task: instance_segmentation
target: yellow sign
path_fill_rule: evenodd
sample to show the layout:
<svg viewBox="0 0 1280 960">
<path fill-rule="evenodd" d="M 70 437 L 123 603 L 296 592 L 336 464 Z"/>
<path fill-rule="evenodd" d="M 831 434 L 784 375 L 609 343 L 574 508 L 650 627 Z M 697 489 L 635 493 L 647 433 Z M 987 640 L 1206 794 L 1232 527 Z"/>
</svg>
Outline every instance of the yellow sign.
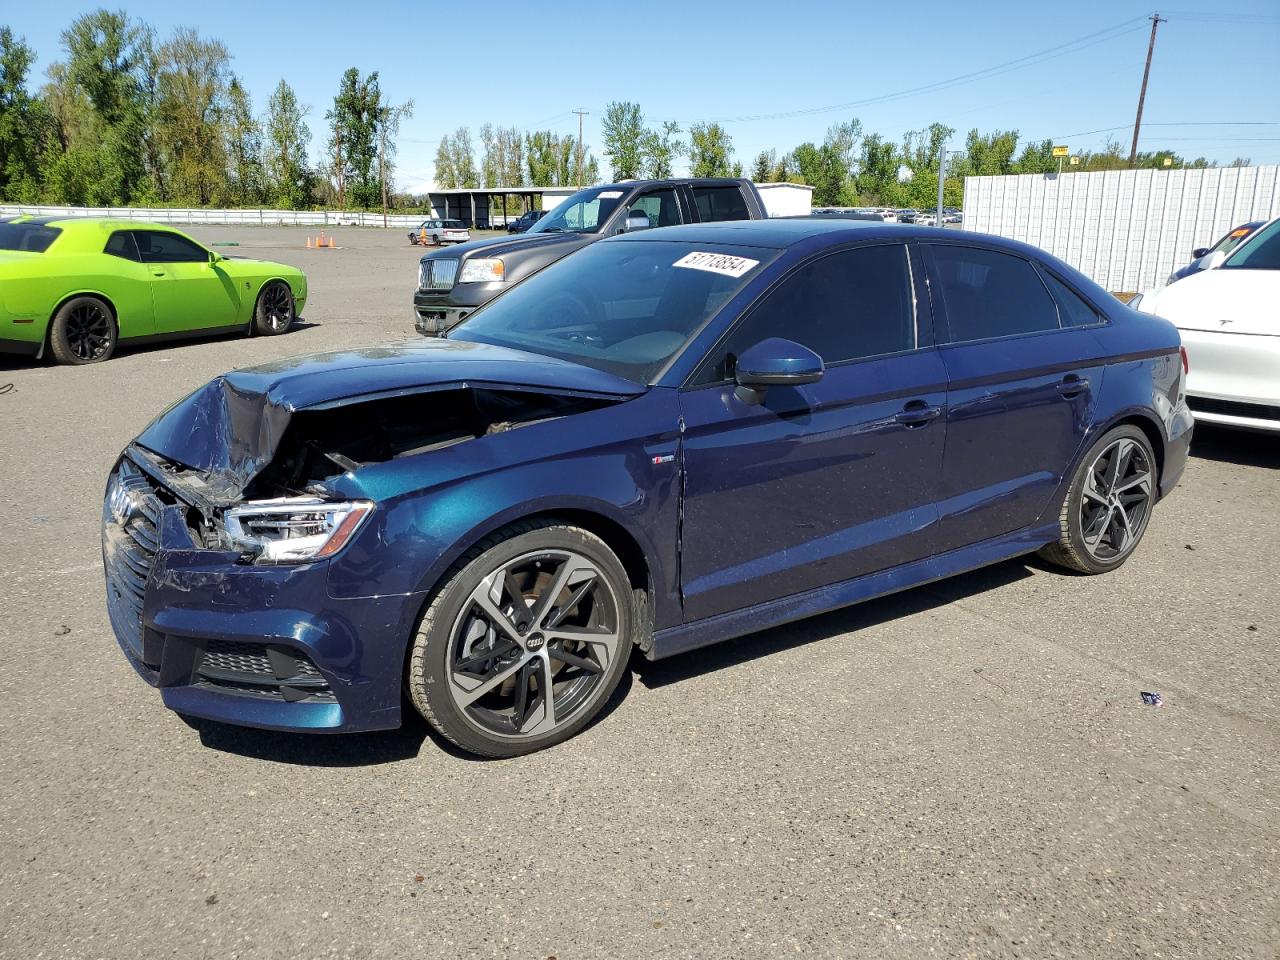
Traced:
<svg viewBox="0 0 1280 960">
<path fill-rule="evenodd" d="M 1052 157 L 1067 157 L 1069 154 L 1069 148 L 1066 146 L 1054 146 L 1052 150 Z"/>
<path fill-rule="evenodd" d="M 1071 156 L 1069 162 L 1072 165 L 1079 165 L 1080 161 L 1080 156 Z"/>
</svg>

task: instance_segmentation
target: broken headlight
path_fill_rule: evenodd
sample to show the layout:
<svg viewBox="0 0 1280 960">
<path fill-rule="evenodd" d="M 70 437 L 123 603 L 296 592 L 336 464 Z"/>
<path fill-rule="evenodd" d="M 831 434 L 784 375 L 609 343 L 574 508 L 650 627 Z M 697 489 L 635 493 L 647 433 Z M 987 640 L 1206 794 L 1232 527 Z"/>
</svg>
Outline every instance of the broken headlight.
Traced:
<svg viewBox="0 0 1280 960">
<path fill-rule="evenodd" d="M 224 516 L 226 531 L 235 546 L 253 552 L 257 561 L 284 563 L 323 559 L 336 553 L 351 539 L 373 511 L 374 505 L 370 501 L 332 502 L 303 496 L 250 502 L 227 510 Z"/>
</svg>

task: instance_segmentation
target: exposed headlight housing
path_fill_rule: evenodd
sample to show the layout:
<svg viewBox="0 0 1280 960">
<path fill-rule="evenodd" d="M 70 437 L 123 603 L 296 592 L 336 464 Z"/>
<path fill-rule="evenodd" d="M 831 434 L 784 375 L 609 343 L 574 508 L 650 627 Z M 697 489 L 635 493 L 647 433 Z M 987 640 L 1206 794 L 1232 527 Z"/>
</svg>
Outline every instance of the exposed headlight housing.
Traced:
<svg viewBox="0 0 1280 960">
<path fill-rule="evenodd" d="M 505 268 L 503 260 L 498 258 L 476 258 L 465 260 L 461 267 L 458 282 L 492 282 L 505 280 Z"/>
<path fill-rule="evenodd" d="M 368 501 L 332 502 L 306 496 L 250 502 L 227 510 L 224 516 L 226 531 L 235 546 L 253 552 L 258 563 L 294 563 L 327 558 L 338 552 L 354 535 L 373 512 L 374 504 Z"/>
</svg>

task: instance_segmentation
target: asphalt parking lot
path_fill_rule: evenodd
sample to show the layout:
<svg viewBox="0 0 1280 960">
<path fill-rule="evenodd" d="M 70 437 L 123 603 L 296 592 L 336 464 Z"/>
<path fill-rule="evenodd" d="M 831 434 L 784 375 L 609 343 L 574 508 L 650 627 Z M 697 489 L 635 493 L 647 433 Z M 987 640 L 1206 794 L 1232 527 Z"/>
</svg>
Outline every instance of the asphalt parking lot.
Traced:
<svg viewBox="0 0 1280 960">
<path fill-rule="evenodd" d="M 202 241 L 239 240 L 238 252 L 292 262 L 309 272 L 311 298 L 299 329 L 278 339 L 228 339 L 124 352 L 107 364 L 73 370 L 0 357 L 0 524 L 4 670 L 0 671 L 0 955 L 13 958 L 268 957 L 1276 957 L 1280 948 L 1280 441 L 1202 429 L 1181 486 L 1156 512 L 1142 548 L 1120 571 L 1099 578 L 1068 576 L 1033 560 L 1017 561 L 658 664 L 638 663 L 606 717 L 570 743 L 524 759 L 478 763 L 441 746 L 419 721 L 391 734 L 318 739 L 183 722 L 134 674 L 116 648 L 104 610 L 98 527 L 103 482 L 120 448 L 165 406 L 223 370 L 291 354 L 414 336 L 409 304 L 419 253 L 399 231 L 337 230 L 338 250 L 306 250 L 303 229 L 196 228 Z M 1142 690 L 1163 693 L 1164 709 L 1142 706 Z"/>
</svg>

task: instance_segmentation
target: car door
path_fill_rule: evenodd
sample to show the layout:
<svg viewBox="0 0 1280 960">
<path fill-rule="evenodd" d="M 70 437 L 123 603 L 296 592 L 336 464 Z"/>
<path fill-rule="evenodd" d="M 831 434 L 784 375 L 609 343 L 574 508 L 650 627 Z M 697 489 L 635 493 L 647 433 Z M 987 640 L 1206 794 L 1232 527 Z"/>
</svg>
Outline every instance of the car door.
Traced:
<svg viewBox="0 0 1280 960">
<path fill-rule="evenodd" d="M 939 326 L 940 353 L 947 372 L 947 445 L 943 464 L 938 547 L 945 551 L 1031 526 L 1044 514 L 1091 426 L 1104 372 L 1104 348 L 1087 323 L 1061 320 L 1059 309 L 1034 263 L 1014 253 L 965 243 L 923 243 Z"/>
<path fill-rule="evenodd" d="M 103 250 L 107 265 L 104 275 L 104 291 L 109 293 L 115 310 L 119 335 L 122 339 L 152 335 L 155 331 L 154 314 L 150 268 L 142 263 L 132 232 L 128 230 L 117 230 L 110 234 Z"/>
<path fill-rule="evenodd" d="M 943 456 L 945 372 L 932 341 L 927 309 L 917 297 L 907 247 L 893 242 L 840 250 L 803 263 L 775 285 L 717 346 L 682 391 L 684 486 L 681 575 L 686 620 L 695 620 L 848 579 L 929 555 L 937 517 L 936 492 Z M 732 381 L 734 360 L 744 350 L 770 336 L 794 340 L 817 352 L 827 364 L 822 380 L 803 387 L 771 387 L 759 405 L 739 398 Z"/>
<path fill-rule="evenodd" d="M 231 326 L 239 322 L 239 294 L 230 278 L 210 260 L 209 251 L 180 234 L 156 230 L 139 230 L 134 233 L 142 261 L 150 271 L 156 333 L 183 332 Z"/>
</svg>

